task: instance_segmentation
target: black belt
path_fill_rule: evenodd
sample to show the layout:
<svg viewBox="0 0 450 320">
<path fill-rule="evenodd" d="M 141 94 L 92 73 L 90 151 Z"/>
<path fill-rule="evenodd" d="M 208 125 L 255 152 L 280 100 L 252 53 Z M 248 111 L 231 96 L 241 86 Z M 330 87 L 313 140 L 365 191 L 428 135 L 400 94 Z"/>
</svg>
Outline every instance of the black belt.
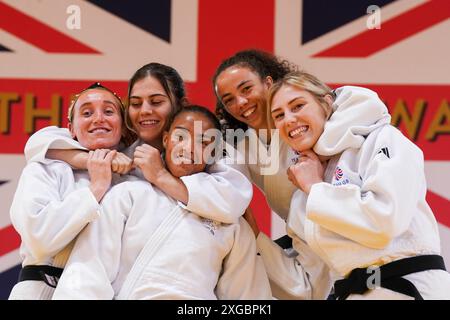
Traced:
<svg viewBox="0 0 450 320">
<path fill-rule="evenodd" d="M 62 273 L 64 269 L 51 266 L 43 265 L 29 265 L 22 268 L 19 275 L 19 282 L 28 280 L 43 281 L 49 286 L 55 288 Z"/>
<path fill-rule="evenodd" d="M 444 261 L 441 255 L 422 255 L 394 261 L 379 267 L 379 286 L 397 292 L 413 297 L 417 300 L 424 300 L 413 283 L 401 277 L 410 274 L 430 270 L 446 270 Z M 367 268 L 358 268 L 351 271 L 350 275 L 345 279 L 336 281 L 334 285 L 334 291 L 335 295 L 338 300 L 344 300 L 351 294 L 363 294 L 369 290 L 368 283 L 369 278 L 373 276 L 373 272 Z"/>
<path fill-rule="evenodd" d="M 279 238 L 273 241 L 277 244 L 283 249 L 288 249 L 293 247 L 292 244 L 292 237 L 291 239 L 288 235 L 284 235 L 284 236 Z"/>
</svg>

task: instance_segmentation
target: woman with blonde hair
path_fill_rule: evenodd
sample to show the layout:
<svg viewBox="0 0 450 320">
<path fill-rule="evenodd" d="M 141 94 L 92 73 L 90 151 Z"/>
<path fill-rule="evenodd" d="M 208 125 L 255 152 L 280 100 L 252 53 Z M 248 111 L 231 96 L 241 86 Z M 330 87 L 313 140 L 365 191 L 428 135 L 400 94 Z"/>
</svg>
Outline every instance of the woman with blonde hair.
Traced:
<svg viewBox="0 0 450 320">
<path fill-rule="evenodd" d="M 289 168 L 288 177 L 298 189 L 293 196 L 287 223 L 291 236 L 307 244 L 327 265 L 335 282 L 335 294 L 338 299 L 449 299 L 450 275 L 446 272 L 443 259 L 440 255 L 440 245 L 436 219 L 425 199 L 426 189 L 423 152 L 390 123 L 390 116 L 386 107 L 369 103 L 339 103 L 342 97 L 341 88 L 333 91 L 317 78 L 305 72 L 295 72 L 287 75 L 273 85 L 269 93 L 269 121 L 279 132 L 281 137 L 299 156 L 298 161 Z M 377 94 L 367 89 L 359 88 L 375 98 Z"/>
<path fill-rule="evenodd" d="M 245 174 L 264 194 L 271 209 L 284 221 L 288 219 L 292 196 L 296 188 L 288 179 L 287 170 L 299 156 L 282 138 L 281 142 L 276 131 L 271 132 L 267 114 L 269 106 L 267 98 L 272 84 L 298 68 L 290 62 L 274 55 L 260 50 L 244 50 L 236 53 L 221 62 L 213 77 L 213 84 L 216 97 L 216 113 L 221 122 L 223 133 L 227 142 L 227 150 L 234 162 L 232 166 Z M 282 246 L 260 231 L 251 210 L 247 210 L 245 217 L 253 227 L 257 240 L 258 249 L 268 272 L 274 296 L 280 299 L 324 299 L 328 297 L 332 284 L 327 266 L 308 245 L 296 238 L 292 239 L 297 252 L 285 248 L 290 246 L 290 241 L 283 241 Z M 343 106 L 353 105 L 384 107 L 383 103 L 376 94 L 364 88 L 345 86 L 336 90 L 336 101 Z M 235 134 L 245 131 L 245 135 Z M 284 236 L 282 240 L 290 239 Z M 232 135 L 238 136 L 236 140 Z"/>
</svg>

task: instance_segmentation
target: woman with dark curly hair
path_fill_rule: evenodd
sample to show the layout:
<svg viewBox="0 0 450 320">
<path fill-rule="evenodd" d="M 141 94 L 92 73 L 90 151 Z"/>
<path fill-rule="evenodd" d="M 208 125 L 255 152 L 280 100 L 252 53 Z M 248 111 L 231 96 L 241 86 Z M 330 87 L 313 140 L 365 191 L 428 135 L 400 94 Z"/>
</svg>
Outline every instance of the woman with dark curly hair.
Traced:
<svg viewBox="0 0 450 320">
<path fill-rule="evenodd" d="M 217 100 L 216 113 L 221 122 L 222 128 L 227 144 L 227 152 L 234 161 L 235 167 L 247 176 L 265 195 L 269 205 L 283 220 L 287 221 L 292 196 L 296 188 L 288 179 L 287 170 L 299 157 L 298 153 L 280 138 L 278 130 L 270 130 L 267 114 L 268 104 L 267 95 L 272 84 L 297 68 L 289 62 L 271 54 L 257 50 L 244 50 L 237 53 L 223 61 L 219 66 L 213 78 L 213 86 Z M 255 232 L 259 252 L 264 261 L 272 286 L 272 291 L 277 298 L 286 299 L 325 299 L 330 292 L 332 284 L 328 268 L 306 243 L 295 243 L 295 248 L 300 249 L 295 259 L 287 256 L 284 250 L 260 231 L 251 212 L 247 210 L 246 217 Z M 342 104 L 370 104 L 374 106 L 384 106 L 383 102 L 376 96 L 369 94 L 365 89 L 345 86 L 339 89 L 335 100 Z"/>
<path fill-rule="evenodd" d="M 227 129 L 241 129 L 246 130 L 250 127 L 256 129 L 263 128 L 267 129 L 266 115 L 265 111 L 266 107 L 265 95 L 267 90 L 273 82 L 281 78 L 286 74 L 296 69 L 295 65 L 286 60 L 282 60 L 266 52 L 258 50 L 247 50 L 238 52 L 231 57 L 223 61 L 217 69 L 213 78 L 213 84 L 217 98 L 216 107 L 216 114 L 221 122 L 223 133 Z M 222 92 L 220 97 L 218 90 L 227 89 L 227 85 L 235 79 L 239 81 L 238 85 L 245 97 L 252 101 L 256 107 L 249 110 L 244 114 L 235 109 L 238 105 L 236 102 L 240 95 L 235 96 L 232 92 Z M 238 80 L 248 78 L 242 83 Z"/>
</svg>

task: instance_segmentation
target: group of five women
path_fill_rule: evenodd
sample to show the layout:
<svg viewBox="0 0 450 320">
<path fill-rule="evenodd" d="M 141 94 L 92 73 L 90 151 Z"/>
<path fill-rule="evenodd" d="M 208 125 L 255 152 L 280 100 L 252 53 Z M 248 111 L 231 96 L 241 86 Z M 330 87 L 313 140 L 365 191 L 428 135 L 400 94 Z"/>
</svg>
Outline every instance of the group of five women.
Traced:
<svg viewBox="0 0 450 320">
<path fill-rule="evenodd" d="M 115 299 L 271 299 L 325 299 L 331 295 L 339 299 L 430 299 L 449 298 L 450 280 L 441 256 L 437 223 L 425 199 L 426 191 L 422 152 L 391 125 L 388 110 L 376 93 L 365 88 L 346 86 L 332 90 L 320 80 L 282 59 L 260 50 L 243 50 L 223 61 L 213 76 L 213 88 L 217 99 L 216 116 L 206 108 L 190 104 L 187 100 L 182 79 L 172 67 L 152 62 L 137 70 L 130 80 L 126 105 L 112 91 L 97 83 L 77 94 L 69 109 L 69 130 L 53 127 L 42 129 L 30 138 L 24 151 L 29 164 L 24 169 L 11 209 L 11 219 L 22 240 L 23 267 L 18 284 L 13 289 L 10 299 L 62 299 L 66 298 Z M 252 183 L 262 190 L 272 210 L 286 221 L 286 229 L 295 251 L 289 254 L 260 231 L 251 210 L 247 209 L 252 197 Z M 223 140 L 210 132 L 223 131 Z M 246 133 L 236 138 L 235 132 L 240 129 Z"/>
</svg>

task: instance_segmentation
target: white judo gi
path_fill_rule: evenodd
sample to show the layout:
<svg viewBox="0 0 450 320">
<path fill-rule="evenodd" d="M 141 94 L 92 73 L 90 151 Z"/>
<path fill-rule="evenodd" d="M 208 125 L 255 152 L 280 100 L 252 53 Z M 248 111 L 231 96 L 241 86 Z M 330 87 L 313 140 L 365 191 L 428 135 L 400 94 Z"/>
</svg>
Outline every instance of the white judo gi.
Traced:
<svg viewBox="0 0 450 320">
<path fill-rule="evenodd" d="M 262 262 L 257 255 L 254 235 L 246 221 L 241 217 L 237 223 L 225 224 L 203 218 L 183 208 L 175 201 L 145 181 L 129 181 L 113 187 L 106 195 L 102 202 L 101 217 L 87 226 L 79 236 L 54 295 L 54 299 L 159 299 L 271 299 L 270 285 Z"/>
<path fill-rule="evenodd" d="M 237 223 L 239 218 L 242 214 L 249 204 L 252 196 L 252 189 L 251 184 L 244 175 L 225 164 L 222 160 L 207 167 L 209 173 L 203 172 L 181 178 L 187 187 L 189 194 L 189 201 L 187 206 L 179 202 L 179 206 L 188 210 L 199 212 L 203 217 L 226 223 Z M 29 139 L 25 148 L 25 155 L 27 160 L 32 163 L 37 162 L 47 163 L 45 155 L 49 149 L 74 149 L 87 150 L 73 140 L 68 130 L 56 127 L 47 127 L 37 132 Z M 136 146 L 141 143 L 138 141 L 125 151 L 128 155 L 132 155 Z M 134 174 L 140 178 L 142 175 L 139 170 L 134 170 Z M 129 174 L 122 179 L 134 179 Z M 204 192 L 208 189 L 208 193 Z"/>
<path fill-rule="evenodd" d="M 246 175 L 251 181 L 255 183 L 265 195 L 269 205 L 284 221 L 288 220 L 289 210 L 293 193 L 298 189 L 287 178 L 287 170 L 296 160 L 298 156 L 283 140 L 272 138 L 270 144 L 266 144 L 263 138 L 257 139 L 255 130 L 250 128 L 245 139 L 238 141 L 236 148 L 238 153 L 227 144 L 227 150 L 234 162 L 232 166 Z M 333 282 L 329 274 L 328 268 L 321 258 L 307 245 L 301 241 L 293 239 L 299 255 L 294 258 L 288 256 L 280 247 L 264 234 L 260 233 L 257 239 L 257 246 L 268 272 L 274 294 L 279 299 L 324 299 L 329 295 Z M 336 90 L 336 99 L 335 104 L 346 108 L 350 106 L 361 108 L 372 106 L 379 108 L 385 108 L 383 102 L 371 91 L 364 88 L 345 86 Z M 269 168 L 277 168 L 274 173 L 268 174 L 263 173 Z M 287 233 L 290 237 L 293 233 L 287 224 Z M 274 159 L 278 154 L 278 160 Z M 244 158 L 246 163 L 242 164 Z"/>
<path fill-rule="evenodd" d="M 250 203 L 253 193 L 251 184 L 245 176 L 237 170 L 226 164 L 224 158 L 215 163 L 207 166 L 206 172 L 202 172 L 181 178 L 188 191 L 188 201 L 187 205 L 178 203 L 183 207 L 204 217 L 226 223 L 235 223 L 246 209 Z M 87 150 L 73 140 L 67 129 L 51 126 L 40 130 L 32 135 L 25 146 L 25 155 L 28 162 L 41 162 L 45 161 L 45 155 L 49 149 L 74 149 Z M 129 147 L 122 151 L 132 158 L 136 147 L 144 142 L 138 140 Z M 138 177 L 144 179 L 142 173 L 138 168 L 129 173 Z"/>
<path fill-rule="evenodd" d="M 20 254 L 23 260 L 22 266 L 35 265 L 45 265 L 63 268 L 70 252 L 72 245 L 72 241 L 83 228 L 90 222 L 98 218 L 100 206 L 89 188 L 89 176 L 86 170 L 73 170 L 69 165 L 59 161 L 47 160 L 45 164 L 36 162 L 30 163 L 25 167 L 20 178 L 10 211 L 11 220 L 14 227 L 21 237 Z M 28 280 L 17 283 L 12 290 L 9 299 L 51 299 L 54 289 L 41 281 Z M 122 178 L 114 174 L 112 183 L 117 183 Z"/>
<path fill-rule="evenodd" d="M 294 193 L 287 223 L 295 244 L 305 242 L 330 268 L 333 280 L 345 277 L 354 269 L 382 265 L 402 258 L 430 254 L 440 254 L 440 244 L 437 223 L 433 214 L 426 201 L 426 188 L 423 153 L 397 129 L 389 124 L 390 116 L 387 109 L 376 104 L 368 104 L 363 107 L 357 104 L 339 104 L 339 100 L 344 94 L 353 95 L 355 90 L 344 93 L 341 89 L 337 89 L 338 98 L 333 105 L 334 111 L 314 149 L 317 154 L 333 157 L 329 160 L 324 176 L 324 182 L 313 185 L 308 196 L 299 190 Z M 450 274 L 441 270 L 430 270 L 403 276 L 414 284 L 424 299 L 450 299 Z M 411 297 L 383 288 L 378 288 L 361 295 L 351 294 L 348 299 L 402 299 Z M 366 90 L 367 95 L 377 95 L 368 89 L 358 88 L 357 90 Z"/>
</svg>

